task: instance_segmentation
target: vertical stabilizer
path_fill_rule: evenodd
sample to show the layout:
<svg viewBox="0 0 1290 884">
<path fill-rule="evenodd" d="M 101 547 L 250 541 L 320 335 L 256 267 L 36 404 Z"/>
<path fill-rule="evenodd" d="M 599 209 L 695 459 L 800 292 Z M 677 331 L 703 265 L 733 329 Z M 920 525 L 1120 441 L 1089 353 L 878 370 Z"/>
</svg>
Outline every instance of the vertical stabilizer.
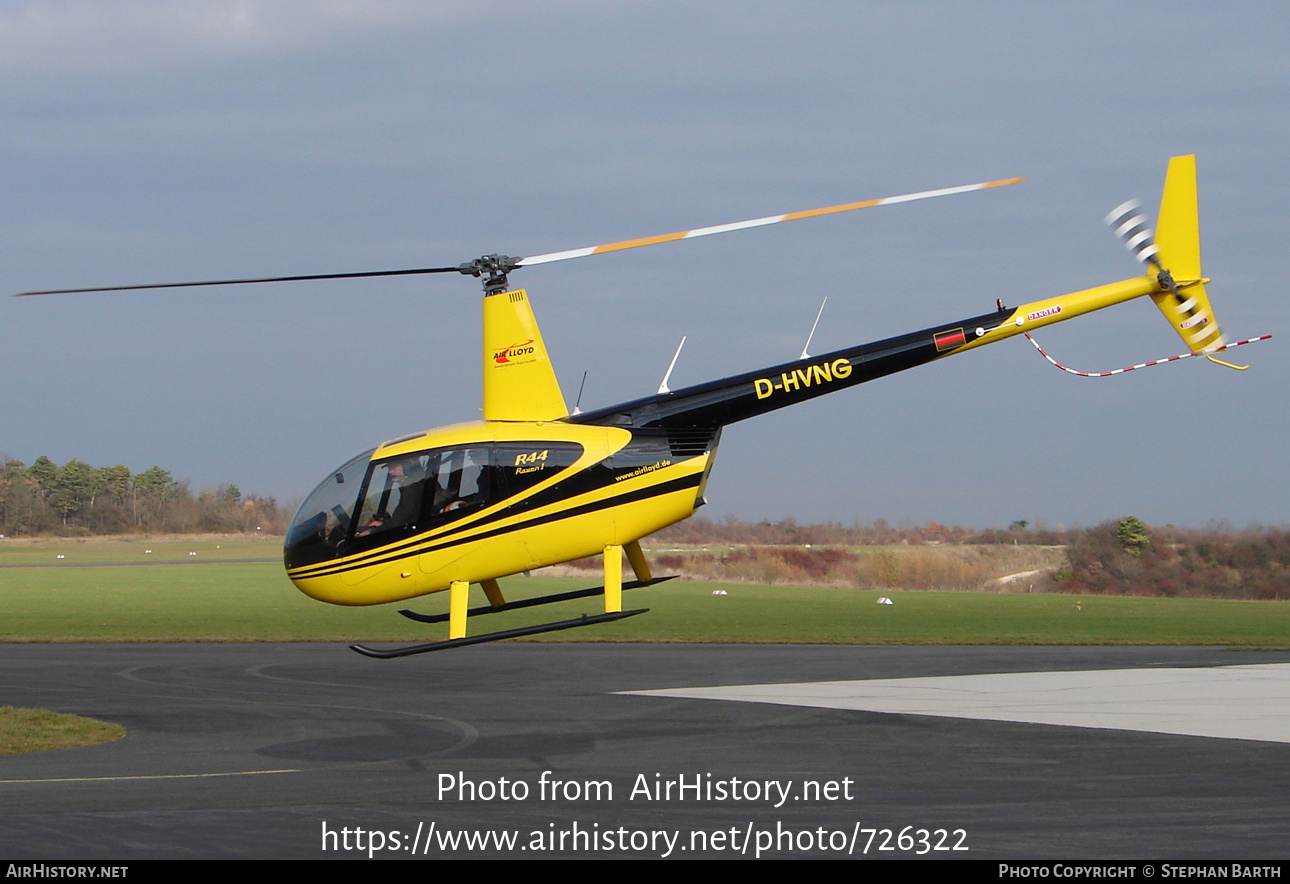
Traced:
<svg viewBox="0 0 1290 884">
<path fill-rule="evenodd" d="M 521 289 L 488 296 L 483 299 L 483 415 L 485 420 L 518 421 L 554 420 L 565 417 L 568 412 L 537 323 L 525 291 Z"/>
<path fill-rule="evenodd" d="M 1207 352 L 1222 346 L 1224 342 L 1206 292 L 1201 271 L 1195 156 L 1181 156 L 1170 160 L 1159 213 L 1156 241 L 1159 251 L 1153 262 L 1164 290 L 1151 296 L 1155 303 L 1191 352 Z"/>
<path fill-rule="evenodd" d="M 1201 279 L 1201 267 L 1195 156 L 1183 156 L 1170 159 L 1157 224 L 1156 242 L 1163 257 L 1162 262 L 1178 281 Z"/>
</svg>

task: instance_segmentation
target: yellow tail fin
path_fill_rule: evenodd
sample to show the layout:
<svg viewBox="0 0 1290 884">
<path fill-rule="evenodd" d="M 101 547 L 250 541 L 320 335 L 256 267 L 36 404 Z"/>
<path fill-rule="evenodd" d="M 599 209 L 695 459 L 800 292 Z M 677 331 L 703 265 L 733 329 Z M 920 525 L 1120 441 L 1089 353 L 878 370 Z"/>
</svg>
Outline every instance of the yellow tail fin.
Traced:
<svg viewBox="0 0 1290 884">
<path fill-rule="evenodd" d="M 483 301 L 483 416 L 485 420 L 520 421 L 554 420 L 565 417 L 568 412 L 537 323 L 525 291 L 520 289 L 487 296 Z"/>
<path fill-rule="evenodd" d="M 1195 161 L 1195 156 L 1181 156 L 1170 161 L 1159 213 L 1156 243 L 1159 251 L 1151 262 L 1164 291 L 1152 295 L 1152 299 L 1192 353 L 1210 352 L 1222 346 L 1224 342 L 1206 292 L 1201 267 Z"/>
</svg>

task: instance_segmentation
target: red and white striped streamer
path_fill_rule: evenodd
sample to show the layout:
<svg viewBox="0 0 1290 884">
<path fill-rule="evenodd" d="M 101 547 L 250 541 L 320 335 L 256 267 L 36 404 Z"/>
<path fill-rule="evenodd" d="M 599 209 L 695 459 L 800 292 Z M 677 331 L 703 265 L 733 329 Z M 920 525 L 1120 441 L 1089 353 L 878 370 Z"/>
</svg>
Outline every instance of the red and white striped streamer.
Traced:
<svg viewBox="0 0 1290 884">
<path fill-rule="evenodd" d="M 1023 333 L 1032 344 L 1047 361 L 1062 371 L 1082 377 L 1108 377 L 1143 368 L 1171 362 L 1195 356 L 1209 356 L 1219 352 L 1250 343 L 1270 339 L 1272 335 L 1265 335 L 1230 343 L 1207 352 L 1193 352 L 1165 358 L 1104 372 L 1086 372 L 1073 369 L 1055 360 L 1037 343 L 1030 333 Z"/>
</svg>

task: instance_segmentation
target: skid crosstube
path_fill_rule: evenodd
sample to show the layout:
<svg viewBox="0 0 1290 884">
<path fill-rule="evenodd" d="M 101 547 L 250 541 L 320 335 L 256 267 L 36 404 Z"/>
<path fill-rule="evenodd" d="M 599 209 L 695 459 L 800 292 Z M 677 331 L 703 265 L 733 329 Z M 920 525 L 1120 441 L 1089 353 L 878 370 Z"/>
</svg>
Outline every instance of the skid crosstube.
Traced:
<svg viewBox="0 0 1290 884">
<path fill-rule="evenodd" d="M 497 606 L 488 605 L 471 609 L 466 613 L 472 617 L 484 614 L 502 612 L 576 599 L 596 596 L 604 593 L 604 586 L 590 588 L 521 600 Z M 424 623 L 440 623 L 449 621 L 449 614 L 423 614 L 406 609 L 398 612 L 411 620 Z M 623 590 L 649 587 L 675 578 L 680 575 L 669 575 L 648 580 L 626 582 L 621 585 Z"/>
<path fill-rule="evenodd" d="M 366 656 L 382 659 L 401 657 L 543 633 L 594 625 L 618 620 L 648 612 L 649 608 L 593 615 L 583 615 L 578 618 L 474 636 L 389 649 L 376 649 L 361 645 L 350 645 L 353 650 Z"/>
</svg>

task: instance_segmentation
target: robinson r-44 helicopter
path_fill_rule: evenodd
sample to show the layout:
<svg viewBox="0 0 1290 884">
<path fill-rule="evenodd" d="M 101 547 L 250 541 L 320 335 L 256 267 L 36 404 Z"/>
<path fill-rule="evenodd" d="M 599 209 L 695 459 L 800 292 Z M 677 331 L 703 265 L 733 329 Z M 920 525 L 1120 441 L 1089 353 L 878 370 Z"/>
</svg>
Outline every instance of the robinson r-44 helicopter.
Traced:
<svg viewBox="0 0 1290 884">
<path fill-rule="evenodd" d="M 999 341 L 1139 297 L 1149 296 L 1188 348 L 1187 356 L 1204 356 L 1225 366 L 1214 354 L 1267 336 L 1227 344 L 1217 326 L 1201 273 L 1194 156 L 1170 161 L 1155 236 L 1133 202 L 1120 206 L 1107 220 L 1147 271 L 1142 276 L 1014 307 L 937 325 L 892 338 L 797 360 L 674 391 L 664 381 L 656 395 L 586 412 L 568 410 L 525 290 L 510 288 L 508 274 L 522 267 L 845 211 L 993 188 L 1022 180 L 1010 179 L 917 193 L 525 258 L 491 255 L 452 267 L 32 292 L 23 295 L 461 272 L 483 280 L 483 419 L 396 438 L 360 454 L 330 473 L 303 503 L 286 532 L 284 560 L 288 576 L 303 593 L 339 605 L 375 605 L 448 591 L 447 614 L 401 613 L 417 621 L 448 623 L 448 640 L 388 649 L 352 646 L 372 657 L 396 657 L 618 620 L 649 609 L 623 610 L 622 591 L 670 579 L 653 577 L 639 539 L 691 515 L 701 504 L 723 427 L 758 415 Z M 507 603 L 497 580 L 505 576 L 602 553 L 603 586 Z M 468 637 L 469 617 L 603 594 L 603 613 Z M 471 610 L 468 600 L 470 584 L 481 584 L 489 605 Z M 636 580 L 623 582 L 624 552 Z"/>
</svg>

